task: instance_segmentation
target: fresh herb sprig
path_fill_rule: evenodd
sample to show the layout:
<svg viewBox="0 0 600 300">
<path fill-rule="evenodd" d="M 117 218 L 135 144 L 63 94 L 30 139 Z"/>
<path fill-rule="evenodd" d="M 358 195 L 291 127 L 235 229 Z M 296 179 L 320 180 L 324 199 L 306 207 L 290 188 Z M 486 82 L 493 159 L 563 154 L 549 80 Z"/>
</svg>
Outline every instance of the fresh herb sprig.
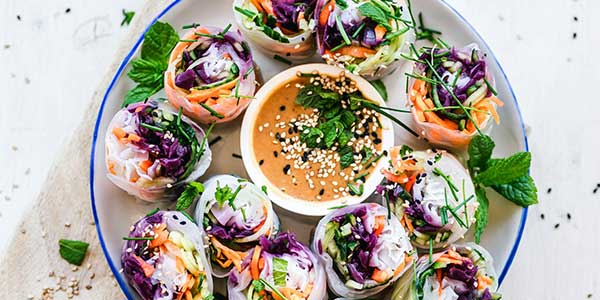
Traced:
<svg viewBox="0 0 600 300">
<path fill-rule="evenodd" d="M 276 22 L 273 16 L 269 15 L 266 18 L 266 22 L 264 22 L 265 17 L 262 13 L 258 13 L 235 5 L 234 10 L 239 13 L 251 20 L 263 33 L 273 40 L 278 41 L 284 43 L 289 43 L 289 39 L 274 29 Z"/>
<path fill-rule="evenodd" d="M 145 34 L 140 57 L 135 59 L 131 63 L 133 68 L 126 74 L 138 85 L 126 94 L 122 107 L 124 107 L 130 104 L 143 101 L 155 94 L 163 88 L 163 74 L 166 70 L 168 66 L 168 57 L 171 51 L 179 40 L 179 36 L 170 24 L 157 21 L 149 29 Z"/>
<path fill-rule="evenodd" d="M 204 192 L 204 186 L 198 182 L 192 181 L 187 184 L 184 190 L 178 198 L 175 209 L 178 211 L 183 211 L 189 208 L 192 204 L 195 199 Z"/>
<path fill-rule="evenodd" d="M 489 201 L 486 194 L 486 187 L 490 187 L 508 200 L 522 207 L 526 207 L 538 203 L 537 192 L 537 188 L 533 179 L 529 174 L 531 160 L 531 156 L 530 152 L 518 152 L 507 158 L 492 158 L 492 154 L 495 144 L 491 137 L 484 135 L 475 135 L 471 141 L 468 148 L 469 159 L 468 164 L 469 170 L 474 181 L 476 190 L 476 194 L 479 205 L 476 215 L 476 222 L 475 241 L 479 243 L 488 221 L 488 216 Z"/>
</svg>

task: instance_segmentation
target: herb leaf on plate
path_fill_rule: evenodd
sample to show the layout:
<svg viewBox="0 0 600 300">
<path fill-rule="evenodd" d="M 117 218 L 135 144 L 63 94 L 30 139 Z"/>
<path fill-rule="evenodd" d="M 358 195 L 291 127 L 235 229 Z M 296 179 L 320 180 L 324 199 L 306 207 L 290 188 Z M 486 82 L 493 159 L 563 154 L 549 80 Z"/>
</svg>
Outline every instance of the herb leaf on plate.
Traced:
<svg viewBox="0 0 600 300">
<path fill-rule="evenodd" d="M 509 183 L 505 184 L 492 185 L 491 187 L 497 192 L 507 199 L 516 204 L 523 207 L 527 207 L 534 204 L 538 203 L 537 193 L 537 189 L 533 180 L 530 175 L 525 175 Z"/>
<path fill-rule="evenodd" d="M 188 209 L 192 204 L 195 199 L 204 191 L 204 187 L 201 183 L 192 181 L 193 182 L 188 183 L 186 187 L 182 193 L 177 200 L 176 206 L 175 210 L 182 211 Z"/>
<path fill-rule="evenodd" d="M 485 187 L 477 186 L 475 190 L 477 200 L 479 204 L 475 214 L 476 221 L 475 228 L 475 241 L 478 245 L 480 243 L 481 237 L 488 223 L 488 217 L 489 201 L 486 194 Z"/>
<path fill-rule="evenodd" d="M 519 152 L 509 157 L 501 159 L 490 159 L 488 162 L 488 166 L 486 170 L 478 174 L 475 179 L 477 182 L 487 186 L 509 183 L 519 178 L 528 174 L 531 160 L 531 153 L 527 152 Z"/>
<path fill-rule="evenodd" d="M 59 239 L 59 252 L 62 258 L 71 264 L 79 266 L 81 265 L 86 255 L 89 244 L 81 241 L 73 240 Z"/>
<path fill-rule="evenodd" d="M 468 164 L 469 168 L 477 171 L 481 170 L 485 170 L 487 165 L 487 161 L 491 158 L 492 152 L 495 146 L 494 141 L 489 136 L 485 135 L 475 135 L 471 141 L 468 148 L 469 159 Z"/>
<path fill-rule="evenodd" d="M 128 25 L 130 24 L 135 14 L 135 12 L 133 11 L 128 11 L 124 9 L 122 10 L 123 18 L 123 19 L 121 23 L 121 26 Z"/>
<path fill-rule="evenodd" d="M 151 26 L 145 35 L 140 57 L 131 61 L 132 68 L 127 74 L 132 80 L 138 84 L 135 88 L 131 90 L 126 94 L 122 107 L 124 107 L 130 104 L 143 101 L 158 92 L 163 88 L 163 77 L 168 65 L 168 56 L 179 40 L 179 36 L 170 24 L 157 22 Z"/>
</svg>

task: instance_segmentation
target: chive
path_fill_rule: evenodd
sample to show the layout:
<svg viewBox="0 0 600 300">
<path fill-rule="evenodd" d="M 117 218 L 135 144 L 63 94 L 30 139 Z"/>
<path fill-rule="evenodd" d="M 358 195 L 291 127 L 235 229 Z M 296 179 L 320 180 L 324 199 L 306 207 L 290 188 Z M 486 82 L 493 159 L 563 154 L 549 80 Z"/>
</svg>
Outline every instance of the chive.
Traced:
<svg viewBox="0 0 600 300">
<path fill-rule="evenodd" d="M 359 188 L 358 188 L 352 184 L 348 183 L 348 185 L 347 185 L 351 192 L 358 196 L 361 196 L 362 194 L 362 193 Z M 363 190 L 364 188 L 364 187 L 362 188 Z M 362 185 L 360 186 L 362 187 Z"/>
<path fill-rule="evenodd" d="M 368 102 L 365 106 L 372 109 L 376 111 L 382 115 L 389 118 L 390 119 L 416 137 L 419 137 L 419 135 L 404 123 L 390 114 L 381 109 L 376 105 L 370 105 Z"/>
<path fill-rule="evenodd" d="M 200 24 L 194 23 L 186 25 L 184 25 L 182 27 L 182 29 L 189 29 L 194 28 L 200 26 Z"/>
<path fill-rule="evenodd" d="M 181 133 L 185 136 L 186 140 L 190 141 L 191 139 L 191 138 L 185 131 L 181 125 L 182 108 L 180 105 L 177 117 L 176 122 L 177 127 Z"/>
<path fill-rule="evenodd" d="M 234 10 L 245 16 L 249 18 L 254 18 L 256 15 L 257 14 L 249 10 L 245 9 L 241 7 L 236 6 L 235 5 Z"/>
<path fill-rule="evenodd" d="M 290 300 L 284 296 L 278 289 L 274 287 L 268 282 L 262 278 L 260 278 L 259 281 L 269 288 L 274 293 L 280 298 L 283 300 Z"/>
<path fill-rule="evenodd" d="M 334 52 L 340 49 L 345 46 L 347 45 L 344 43 L 342 43 L 338 45 L 330 50 L 332 52 Z"/>
<path fill-rule="evenodd" d="M 433 261 L 433 240 L 431 237 L 429 240 L 429 263 L 432 263 Z"/>
<path fill-rule="evenodd" d="M 404 34 L 405 33 L 411 29 L 409 27 L 405 27 L 404 29 L 396 31 L 396 32 L 391 33 L 385 37 L 387 40 L 391 40 L 399 36 Z"/>
<path fill-rule="evenodd" d="M 391 219 L 391 207 L 390 203 L 389 190 L 386 189 L 385 193 L 386 205 L 388 213 L 388 219 Z"/>
<path fill-rule="evenodd" d="M 408 94 L 409 88 L 409 78 L 410 77 L 406 76 L 405 85 L 405 93 Z"/>
<path fill-rule="evenodd" d="M 230 22 L 223 30 L 220 34 L 222 38 L 228 31 L 229 31 L 232 26 L 232 25 Z"/>
<path fill-rule="evenodd" d="M 254 66 L 252 66 L 244 73 L 243 78 L 243 79 L 247 79 L 247 78 L 250 74 L 251 73 L 254 71 Z"/>
<path fill-rule="evenodd" d="M 440 210 L 441 213 L 442 225 L 446 226 L 445 225 L 448 223 L 447 208 L 448 210 L 447 206 L 442 206 Z"/>
<path fill-rule="evenodd" d="M 274 59 L 286 64 L 291 65 L 292 63 L 292 62 L 276 54 L 273 57 Z"/>
<path fill-rule="evenodd" d="M 151 237 L 124 237 L 121 239 L 126 240 L 152 240 L 155 238 Z"/>
<path fill-rule="evenodd" d="M 156 208 L 146 214 L 146 216 L 151 216 L 158 212 L 160 209 L 158 208 Z"/>
<path fill-rule="evenodd" d="M 348 205 L 338 205 L 340 206 L 335 206 L 327 208 L 329 210 L 333 210 L 343 208 L 347 206 Z"/>
<path fill-rule="evenodd" d="M 217 112 L 209 106 L 206 104 L 202 102 L 199 103 L 199 104 L 208 111 L 210 112 L 211 116 L 218 117 L 216 118 L 223 119 L 224 117 L 225 116 Z"/>
<path fill-rule="evenodd" d="M 405 73 L 406 76 L 416 79 L 424 81 L 431 84 L 441 84 L 436 80 L 434 80 L 421 75 L 414 74 L 410 73 Z"/>
<path fill-rule="evenodd" d="M 339 16 L 336 15 L 335 18 L 337 27 L 341 34 L 343 39 L 347 46 L 351 44 L 351 41 L 348 36 L 339 17 Z"/>
<path fill-rule="evenodd" d="M 160 132 L 164 132 L 164 129 L 156 126 L 151 125 L 144 123 L 140 123 L 140 126 L 154 131 Z"/>
<path fill-rule="evenodd" d="M 247 222 L 247 219 L 245 210 L 242 206 L 242 208 L 240 208 L 241 214 L 242 212 L 243 221 L 246 222 Z"/>
<path fill-rule="evenodd" d="M 195 42 L 198 40 L 186 39 L 180 39 L 179 42 Z"/>
<path fill-rule="evenodd" d="M 463 69 L 464 68 L 460 67 L 453 81 L 452 85 L 453 89 L 456 85 L 457 81 L 460 77 L 462 73 Z"/>
<path fill-rule="evenodd" d="M 446 205 L 445 207 L 449 208 L 448 211 L 450 211 L 451 215 L 456 219 L 460 226 L 464 227 L 465 228 L 469 228 L 464 223 L 462 220 L 449 206 L 447 194 L 447 190 L 445 187 L 444 192 L 444 193 Z"/>
<path fill-rule="evenodd" d="M 357 28 L 355 32 L 351 35 L 352 39 L 355 39 L 358 35 L 364 28 L 366 25 L 366 23 L 362 23 L 359 27 L 360 28 Z"/>
<path fill-rule="evenodd" d="M 356 182 L 361 179 L 369 175 L 369 172 L 364 172 L 366 173 L 363 173 L 357 176 L 354 180 L 354 182 Z"/>
<path fill-rule="evenodd" d="M 206 37 L 217 39 L 223 39 L 223 36 L 219 34 L 219 35 L 210 34 L 200 33 L 195 32 L 194 34 L 197 36 Z"/>
<path fill-rule="evenodd" d="M 196 222 L 194 220 L 187 212 L 183 211 L 178 211 L 182 214 L 188 218 L 191 222 L 195 224 Z"/>
<path fill-rule="evenodd" d="M 188 53 L 192 59 L 192 60 L 196 61 L 194 60 L 197 60 L 197 58 L 196 54 L 194 50 L 190 51 Z"/>
<path fill-rule="evenodd" d="M 424 110 L 424 111 L 428 112 L 432 112 L 437 111 L 451 109 L 458 109 L 461 107 L 457 106 L 445 106 L 447 107 L 435 108 Z M 465 106 L 465 109 L 470 110 L 477 112 L 489 114 L 489 112 L 487 111 L 482 110 L 474 108 L 475 107 Z"/>
<path fill-rule="evenodd" d="M 201 154 L 199 155 L 202 155 L 204 151 L 204 148 L 206 144 L 207 139 L 213 128 L 216 123 L 213 122 L 209 127 L 205 133 L 204 137 L 202 140 L 199 151 Z"/>
<path fill-rule="evenodd" d="M 458 191 L 458 189 L 456 186 L 449 177 L 449 176 L 444 173 L 438 168 L 436 166 L 433 171 L 434 174 L 441 177 L 446 181 L 448 185 L 451 189 L 451 191 Z"/>
<path fill-rule="evenodd" d="M 485 82 L 488 88 L 494 96 L 497 96 L 498 95 L 497 91 L 493 88 L 489 81 L 485 78 L 484 77 L 484 82 Z"/>
</svg>

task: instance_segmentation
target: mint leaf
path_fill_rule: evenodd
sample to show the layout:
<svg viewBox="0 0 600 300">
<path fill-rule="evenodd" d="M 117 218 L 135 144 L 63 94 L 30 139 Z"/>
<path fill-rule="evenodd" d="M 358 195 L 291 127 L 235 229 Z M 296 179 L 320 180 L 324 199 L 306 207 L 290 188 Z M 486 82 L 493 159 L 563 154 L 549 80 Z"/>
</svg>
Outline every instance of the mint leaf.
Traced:
<svg viewBox="0 0 600 300">
<path fill-rule="evenodd" d="M 128 25 L 130 24 L 135 14 L 135 12 L 133 11 L 127 11 L 124 9 L 122 10 L 123 18 L 123 19 L 121 23 L 121 26 Z"/>
<path fill-rule="evenodd" d="M 125 107 L 133 103 L 141 102 L 145 100 L 159 91 L 163 86 L 158 87 L 154 87 L 138 85 L 127 93 L 121 107 Z"/>
<path fill-rule="evenodd" d="M 388 100 L 388 95 L 386 87 L 384 83 L 380 80 L 373 80 L 375 81 L 370 81 L 371 85 L 373 85 L 373 86 L 381 96 L 383 100 L 387 102 Z"/>
<path fill-rule="evenodd" d="M 80 266 L 85 258 L 89 244 L 85 242 L 75 240 L 71 240 L 61 239 L 59 242 L 59 252 L 62 258 L 71 264 Z"/>
<path fill-rule="evenodd" d="M 353 153 L 352 147 L 348 146 L 344 146 L 339 152 L 340 158 L 340 165 L 341 169 L 344 169 L 351 165 L 354 162 Z"/>
<path fill-rule="evenodd" d="M 204 186 L 201 183 L 192 181 L 193 182 L 188 183 L 186 187 L 182 193 L 177 200 L 175 209 L 178 211 L 182 211 L 188 209 L 199 194 L 200 195 L 204 190 Z"/>
<path fill-rule="evenodd" d="M 501 159 L 493 159 L 488 162 L 488 166 L 486 170 L 480 173 L 475 177 L 475 181 L 484 185 L 489 186 L 509 183 L 523 176 L 527 175 L 530 167 L 531 157 L 531 152 L 519 152 L 509 157 Z"/>
<path fill-rule="evenodd" d="M 299 90 L 296 100 L 296 104 L 300 105 L 307 108 L 315 108 L 321 110 L 326 110 L 331 108 L 335 104 L 340 102 L 339 96 L 336 92 L 324 90 L 322 86 L 308 85 Z"/>
<path fill-rule="evenodd" d="M 487 197 L 485 187 L 477 186 L 475 190 L 477 200 L 479 204 L 475 214 L 476 221 L 475 232 L 474 234 L 476 243 L 479 244 L 481 239 L 481 235 L 482 235 L 488 223 L 488 217 L 489 201 Z"/>
<path fill-rule="evenodd" d="M 137 59 L 132 61 L 132 69 L 127 73 L 128 77 L 134 81 L 139 84 L 150 86 L 154 86 L 159 83 L 163 80 L 163 72 L 167 69 L 167 65 L 166 61 L 162 61 L 141 59 Z"/>
<path fill-rule="evenodd" d="M 280 286 L 286 286 L 286 282 L 287 272 L 288 263 L 287 260 L 275 257 L 273 259 L 273 278 L 275 285 Z"/>
<path fill-rule="evenodd" d="M 388 18 L 386 12 L 381 9 L 373 4 L 369 2 L 365 2 L 365 3 L 359 6 L 359 11 L 363 16 L 371 19 L 388 30 L 389 32 L 392 28 L 388 23 Z"/>
<path fill-rule="evenodd" d="M 495 144 L 491 137 L 487 135 L 475 135 L 471 141 L 468 147 L 468 151 L 469 157 L 468 164 L 469 168 L 475 171 L 482 171 L 486 169 L 487 163 L 491 157 Z"/>
<path fill-rule="evenodd" d="M 307 144 L 307 147 L 311 148 L 315 148 L 319 146 L 321 143 L 324 136 L 324 134 L 320 129 L 312 127 L 313 128 L 308 128 L 303 130 L 300 135 L 300 138 L 302 142 Z M 320 137 L 321 141 L 319 142 L 317 141 Z"/>
<path fill-rule="evenodd" d="M 156 23 L 151 26 L 144 36 L 144 40 L 141 51 L 141 57 L 142 59 L 166 61 L 171 51 L 179 41 L 179 37 L 177 33 L 170 24 L 157 21 Z"/>
<path fill-rule="evenodd" d="M 509 183 L 505 184 L 492 185 L 493 189 L 507 199 L 516 204 L 523 207 L 527 207 L 534 204 L 538 203 L 537 193 L 537 189 L 533 180 L 530 175 L 525 175 Z"/>
</svg>

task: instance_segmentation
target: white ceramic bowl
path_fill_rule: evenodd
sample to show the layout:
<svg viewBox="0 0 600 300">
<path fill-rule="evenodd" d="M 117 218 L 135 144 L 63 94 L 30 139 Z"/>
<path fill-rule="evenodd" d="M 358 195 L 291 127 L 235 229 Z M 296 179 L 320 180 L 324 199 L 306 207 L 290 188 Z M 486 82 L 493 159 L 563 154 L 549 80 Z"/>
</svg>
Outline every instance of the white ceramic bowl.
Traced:
<svg viewBox="0 0 600 300">
<path fill-rule="evenodd" d="M 364 185 L 364 192 L 359 196 L 347 196 L 331 200 L 317 201 L 298 198 L 285 193 L 278 187 L 272 184 L 268 178 L 262 172 L 254 151 L 253 142 L 257 116 L 263 105 L 270 97 L 273 90 L 277 88 L 296 77 L 298 72 L 310 73 L 316 70 L 321 74 L 337 78 L 344 71 L 345 76 L 356 82 L 359 89 L 367 99 L 374 101 L 380 106 L 385 106 L 385 103 L 375 88 L 367 81 L 361 77 L 351 74 L 343 69 L 325 64 L 306 64 L 290 68 L 276 75 L 263 85 L 248 108 L 244 117 L 240 134 L 240 142 L 243 161 L 246 170 L 252 181 L 257 185 L 267 187 L 269 198 L 277 205 L 287 210 L 298 214 L 312 216 L 322 216 L 331 211 L 331 207 L 360 203 L 366 199 L 375 191 L 376 187 L 383 179 L 380 169 L 388 162 L 384 159 L 380 159 Z M 387 118 L 381 118 L 382 130 L 381 144 L 383 151 L 394 145 L 394 134 L 393 123 Z"/>
</svg>

